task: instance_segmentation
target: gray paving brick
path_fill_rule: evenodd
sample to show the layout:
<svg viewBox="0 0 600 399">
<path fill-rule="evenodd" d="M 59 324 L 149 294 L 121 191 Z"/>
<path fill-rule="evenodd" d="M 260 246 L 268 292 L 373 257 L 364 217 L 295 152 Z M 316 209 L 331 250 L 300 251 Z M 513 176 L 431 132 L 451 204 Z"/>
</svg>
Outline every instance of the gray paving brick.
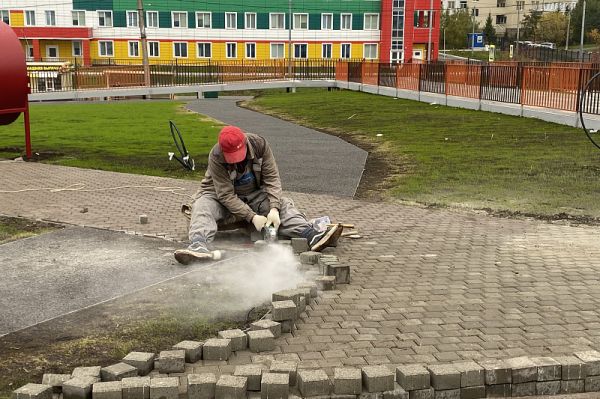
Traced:
<svg viewBox="0 0 600 399">
<path fill-rule="evenodd" d="M 512 396 L 512 384 L 497 384 L 495 385 L 486 385 L 486 398 L 503 398 Z"/>
<path fill-rule="evenodd" d="M 111 382 L 99 382 L 94 384 L 92 390 L 92 395 L 93 399 L 122 399 L 122 385 L 121 381 L 113 381 Z"/>
<path fill-rule="evenodd" d="M 430 386 L 430 375 L 428 370 L 421 365 L 401 365 L 396 368 L 396 380 L 404 389 L 408 391 L 428 389 Z"/>
<path fill-rule="evenodd" d="M 537 381 L 543 382 L 548 381 L 560 380 L 562 377 L 562 368 L 561 364 L 552 358 L 548 357 L 532 357 L 531 359 L 537 366 Z"/>
<path fill-rule="evenodd" d="M 310 397 L 330 394 L 331 386 L 330 380 L 326 373 L 322 370 L 311 370 L 303 369 L 298 371 L 298 387 L 303 397 Z"/>
<path fill-rule="evenodd" d="M 505 362 L 512 370 L 512 383 L 517 384 L 535 381 L 537 380 L 537 366 L 529 357 L 522 357 L 506 359 Z"/>
<path fill-rule="evenodd" d="M 11 398 L 14 399 L 52 399 L 53 388 L 51 385 L 41 384 L 37 384 L 29 383 L 19 388 L 12 393 Z"/>
<path fill-rule="evenodd" d="M 142 377 L 133 377 L 125 378 L 121 381 L 122 391 L 122 395 L 123 399 L 149 399 L 150 395 L 150 376 L 144 376 Z"/>
<path fill-rule="evenodd" d="M 460 372 L 461 388 L 465 387 L 478 386 L 483 386 L 485 382 L 484 368 L 478 364 L 472 361 L 466 362 L 460 362 L 451 364 Z"/>
<path fill-rule="evenodd" d="M 190 374 L 187 376 L 188 384 L 188 399 L 214 399 L 215 395 L 217 378 L 214 373 L 205 373 L 201 374 Z"/>
<path fill-rule="evenodd" d="M 221 375 L 216 383 L 215 398 L 218 399 L 245 399 L 247 396 L 247 377 L 225 375 Z"/>
<path fill-rule="evenodd" d="M 438 390 L 458 390 L 460 395 L 460 390 L 457 388 L 460 388 L 461 380 L 460 372 L 454 367 L 450 364 L 442 364 L 438 365 L 432 365 L 426 366 L 430 373 L 431 383 L 432 387 Z M 449 392 L 448 395 L 452 395 Z"/>
<path fill-rule="evenodd" d="M 574 356 L 558 356 L 553 358 L 562 365 L 562 380 L 583 380 L 587 375 L 587 368 L 586 363 L 582 360 Z"/>
<path fill-rule="evenodd" d="M 561 388 L 561 383 L 562 382 L 559 380 L 554 381 L 536 382 L 536 394 L 545 396 L 552 395 L 559 395 Z"/>
<path fill-rule="evenodd" d="M 434 389 L 432 388 L 428 388 L 426 389 L 422 389 L 409 391 L 409 399 L 434 399 L 435 393 Z"/>
</svg>

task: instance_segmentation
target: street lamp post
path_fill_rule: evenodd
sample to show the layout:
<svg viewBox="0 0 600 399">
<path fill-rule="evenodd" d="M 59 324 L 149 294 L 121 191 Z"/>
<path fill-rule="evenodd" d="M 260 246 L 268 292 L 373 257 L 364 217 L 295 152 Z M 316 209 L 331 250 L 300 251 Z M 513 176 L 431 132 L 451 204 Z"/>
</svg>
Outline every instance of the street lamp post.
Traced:
<svg viewBox="0 0 600 399">
<path fill-rule="evenodd" d="M 288 77 L 291 81 L 292 77 L 292 21 L 292 0 L 288 0 L 288 13 L 289 17 L 288 30 Z"/>
<path fill-rule="evenodd" d="M 579 47 L 581 62 L 583 62 L 583 48 L 585 29 L 585 24 L 586 4 L 586 0 L 584 0 L 583 2 L 583 6 L 582 21 L 581 26 L 580 45 L 580 49 Z"/>
<path fill-rule="evenodd" d="M 565 50 L 568 50 L 569 46 L 570 25 L 571 23 L 571 11 L 569 8 L 568 17 L 568 24 L 567 28 L 566 37 Z"/>
<path fill-rule="evenodd" d="M 516 55 L 518 58 L 519 52 L 520 32 L 520 8 L 518 4 L 517 7 L 517 27 L 516 46 Z"/>
<path fill-rule="evenodd" d="M 429 11 L 429 20 L 428 45 L 428 54 L 427 58 L 428 62 L 431 62 L 432 51 L 431 46 L 432 48 L 432 36 L 433 16 L 433 0 L 430 0 Z"/>
<path fill-rule="evenodd" d="M 143 0 L 137 0 L 138 12 L 138 22 L 140 30 L 142 59 L 143 59 L 144 80 L 145 86 L 150 86 L 150 73 L 148 56 L 147 39 L 145 28 L 145 20 L 144 11 Z"/>
</svg>

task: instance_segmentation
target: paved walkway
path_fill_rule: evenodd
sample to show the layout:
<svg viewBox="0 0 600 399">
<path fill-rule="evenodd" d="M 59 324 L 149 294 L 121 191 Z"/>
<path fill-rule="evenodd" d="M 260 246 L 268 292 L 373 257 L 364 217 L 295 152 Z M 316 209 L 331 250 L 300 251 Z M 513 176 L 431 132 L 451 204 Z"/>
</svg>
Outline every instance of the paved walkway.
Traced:
<svg viewBox="0 0 600 399">
<path fill-rule="evenodd" d="M 252 97 L 224 97 L 224 98 L 194 101 L 188 104 L 188 108 L 226 123 L 236 125 L 247 131 L 264 136 L 270 143 L 279 167 L 284 189 L 290 191 L 325 194 L 347 197 L 353 197 L 360 182 L 365 165 L 368 153 L 336 137 L 256 112 L 238 107 L 236 102 Z"/>
<path fill-rule="evenodd" d="M 324 295 L 308 309 L 308 316 L 300 322 L 296 334 L 278 339 L 275 356 L 298 357 L 302 366 L 332 367 L 339 365 L 394 364 L 413 362 L 431 363 L 467 359 L 515 357 L 523 354 L 542 355 L 569 354 L 576 350 L 600 348 L 600 246 L 599 227 L 574 227 L 531 220 L 511 220 L 476 214 L 356 201 L 347 198 L 291 193 L 297 204 L 311 216 L 327 214 L 339 221 L 355 223 L 365 238 L 353 241 L 344 240 L 336 251 L 341 259 L 352 266 L 353 283 Z M 183 196 L 147 188 L 110 188 L 129 185 L 182 187 L 184 193 L 192 193 L 197 186 L 195 182 L 104 172 L 30 163 L 0 162 L 0 187 L 4 190 L 59 188 L 82 182 L 89 191 L 37 191 L 0 194 L 0 213 L 181 239 L 185 238 L 186 220 L 178 213 Z M 148 213 L 150 224 L 136 224 L 139 213 Z M 84 205 L 89 212 L 79 212 Z"/>
</svg>

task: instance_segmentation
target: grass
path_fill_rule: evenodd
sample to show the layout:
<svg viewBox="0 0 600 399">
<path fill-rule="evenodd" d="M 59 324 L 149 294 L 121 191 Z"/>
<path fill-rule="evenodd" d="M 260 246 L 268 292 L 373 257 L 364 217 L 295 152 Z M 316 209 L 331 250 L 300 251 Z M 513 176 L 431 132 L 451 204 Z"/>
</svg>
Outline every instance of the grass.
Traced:
<svg viewBox="0 0 600 399">
<path fill-rule="evenodd" d="M 216 141 L 220 123 L 186 110 L 183 103 L 163 101 L 133 101 L 129 102 L 60 104 L 35 104 L 31 106 L 32 151 L 41 155 L 33 157 L 44 162 L 61 165 L 149 175 L 183 178 L 196 178 L 206 167 L 208 153 Z M 0 158 L 16 158 L 24 153 L 24 138 L 22 119 L 9 126 L 0 126 Z M 168 120 L 174 120 L 182 133 L 188 150 L 196 162 L 198 173 L 186 172 L 175 160 L 169 162 L 167 152 L 176 152 L 169 130 Z"/>
<path fill-rule="evenodd" d="M 386 158 L 388 166 L 385 193 L 391 198 L 424 204 L 462 207 L 500 212 L 516 212 L 545 217 L 575 217 L 585 220 L 600 217 L 600 178 L 600 155 L 588 141 L 581 130 L 547 122 L 492 113 L 459 109 L 348 91 L 331 91 L 305 89 L 293 94 L 270 94 L 261 96 L 250 103 L 250 107 L 339 135 L 353 142 L 358 142 L 371 149 L 372 154 Z M 369 170 L 367 165 L 367 173 L 381 180 L 386 170 Z"/>
<path fill-rule="evenodd" d="M 472 52 L 469 50 L 447 50 L 446 53 L 450 55 L 454 55 L 456 56 L 463 57 L 486 62 L 489 60 L 489 51 L 484 51 L 476 50 Z M 495 61 L 503 61 L 510 60 L 509 53 L 508 51 L 502 51 L 496 48 L 495 57 Z"/>
<path fill-rule="evenodd" d="M 27 220 L 26 219 L 12 218 L 0 216 L 0 245 L 4 244 L 8 242 L 33 236 L 47 232 L 56 229 L 56 227 L 44 223 Z"/>
</svg>

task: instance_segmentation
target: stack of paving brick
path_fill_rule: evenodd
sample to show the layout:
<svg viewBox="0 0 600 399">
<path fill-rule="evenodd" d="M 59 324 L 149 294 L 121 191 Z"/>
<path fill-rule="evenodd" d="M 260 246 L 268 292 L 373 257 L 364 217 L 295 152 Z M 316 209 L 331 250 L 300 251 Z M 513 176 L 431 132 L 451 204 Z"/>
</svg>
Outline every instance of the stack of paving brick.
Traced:
<svg viewBox="0 0 600 399">
<path fill-rule="evenodd" d="M 298 255 L 304 272 L 309 276 L 311 272 L 315 272 L 318 276 L 315 280 L 319 290 L 326 291 L 335 289 L 337 284 L 346 284 L 350 283 L 350 267 L 340 262 L 338 257 L 334 255 L 317 252 L 309 251 L 306 239 L 300 238 L 294 238 L 291 242 L 293 251 Z M 314 266 L 315 270 L 311 270 L 311 266 Z"/>
</svg>

